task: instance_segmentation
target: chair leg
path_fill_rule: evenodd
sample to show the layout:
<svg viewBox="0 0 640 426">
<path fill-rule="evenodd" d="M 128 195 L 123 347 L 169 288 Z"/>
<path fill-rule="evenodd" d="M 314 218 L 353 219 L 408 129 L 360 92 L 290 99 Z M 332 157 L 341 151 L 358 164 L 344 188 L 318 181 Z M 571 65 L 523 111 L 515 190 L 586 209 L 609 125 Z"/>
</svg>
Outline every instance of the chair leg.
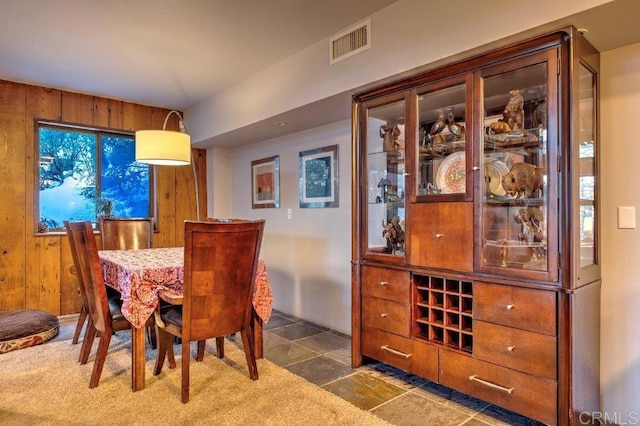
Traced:
<svg viewBox="0 0 640 426">
<path fill-rule="evenodd" d="M 175 369 L 177 365 L 175 360 L 174 349 L 174 344 L 175 344 L 173 336 L 172 336 L 167 333 L 167 347 L 169 364 L 169 368 L 171 369 Z"/>
<path fill-rule="evenodd" d="M 203 361 L 204 357 L 205 350 L 206 344 L 206 340 L 201 340 L 197 342 L 197 353 L 196 360 L 199 362 Z"/>
<path fill-rule="evenodd" d="M 181 373 L 182 377 L 181 392 L 181 399 L 182 403 L 187 403 L 189 400 L 190 362 L 190 343 L 188 339 L 182 338 L 182 355 L 181 366 L 182 370 Z"/>
<path fill-rule="evenodd" d="M 92 318 L 88 315 L 88 319 L 83 340 L 80 353 L 79 360 L 82 366 L 87 363 L 96 334 L 98 333 L 94 326 Z"/>
<path fill-rule="evenodd" d="M 245 328 L 241 333 L 247 364 L 249 372 L 249 375 L 252 380 L 258 380 L 258 373 L 255 355 L 255 349 L 252 335 L 249 328 Z"/>
<path fill-rule="evenodd" d="M 224 358 L 224 337 L 217 337 L 216 340 L 217 357 L 221 359 Z"/>
<path fill-rule="evenodd" d="M 152 325 L 147 327 L 147 337 L 149 342 L 152 349 L 157 349 L 157 343 L 156 330 L 155 325 Z"/>
<path fill-rule="evenodd" d="M 105 332 L 101 334 L 94 364 L 94 366 L 89 386 L 89 388 L 94 388 L 98 386 L 101 374 L 105 361 L 107 355 L 112 334 L 110 330 L 105 330 Z"/>
<path fill-rule="evenodd" d="M 157 337 L 157 355 L 155 367 L 153 373 L 154 375 L 158 375 L 161 371 L 164 363 L 165 357 L 168 351 L 167 344 L 171 345 L 169 335 L 170 334 L 158 329 L 156 333 Z"/>
<path fill-rule="evenodd" d="M 77 324 L 76 327 L 73 337 L 72 342 L 72 344 L 77 344 L 84 324 L 87 317 L 87 313 L 84 307 L 85 306 L 83 306 L 80 311 Z"/>
</svg>

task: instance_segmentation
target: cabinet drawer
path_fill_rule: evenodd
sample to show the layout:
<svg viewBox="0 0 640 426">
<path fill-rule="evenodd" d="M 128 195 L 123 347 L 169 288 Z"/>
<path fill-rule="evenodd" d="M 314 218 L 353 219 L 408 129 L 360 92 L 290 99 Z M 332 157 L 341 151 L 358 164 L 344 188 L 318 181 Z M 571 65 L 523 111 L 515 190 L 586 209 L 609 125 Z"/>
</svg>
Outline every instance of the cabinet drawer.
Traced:
<svg viewBox="0 0 640 426">
<path fill-rule="evenodd" d="M 411 301 L 409 299 L 410 291 L 410 273 L 406 271 L 402 271 L 376 267 L 366 266 L 362 268 L 362 293 L 366 295 L 372 296 L 395 301 L 407 304 Z"/>
<path fill-rule="evenodd" d="M 474 339 L 473 354 L 475 358 L 534 375 L 554 380 L 556 379 L 556 347 L 557 343 L 555 337 L 489 323 L 481 321 L 475 321 L 473 325 Z"/>
<path fill-rule="evenodd" d="M 433 381 L 437 381 L 438 375 L 438 348 L 427 343 L 402 337 L 379 330 L 364 326 L 362 330 L 362 353 L 364 355 Z"/>
<path fill-rule="evenodd" d="M 557 385 L 555 381 L 532 376 L 449 351 L 441 350 L 439 379 L 441 384 L 455 389 L 548 424 L 556 424 L 557 390 Z"/>
<path fill-rule="evenodd" d="M 505 285 L 482 283 L 474 283 L 474 319 L 490 322 L 553 336 L 556 336 L 556 294 L 551 291 L 536 290 Z"/>
<path fill-rule="evenodd" d="M 410 234 L 411 249 L 410 254 L 410 263 L 414 265 L 469 272 L 473 271 L 473 203 L 452 202 L 450 203 L 420 203 L 412 204 L 412 220 Z"/>
<path fill-rule="evenodd" d="M 401 304 L 391 301 L 368 296 L 362 296 L 362 320 L 363 324 L 393 333 L 409 337 L 410 333 L 410 305 L 406 304 Z"/>
</svg>

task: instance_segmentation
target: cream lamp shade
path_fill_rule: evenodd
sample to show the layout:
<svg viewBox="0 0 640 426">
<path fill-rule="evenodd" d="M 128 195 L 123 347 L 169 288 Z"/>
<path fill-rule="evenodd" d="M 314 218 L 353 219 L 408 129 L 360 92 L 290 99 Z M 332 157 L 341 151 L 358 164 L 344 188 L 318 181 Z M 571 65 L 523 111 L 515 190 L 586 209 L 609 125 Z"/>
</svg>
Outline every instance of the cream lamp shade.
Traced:
<svg viewBox="0 0 640 426">
<path fill-rule="evenodd" d="M 135 149 L 136 161 L 149 164 L 158 165 L 181 166 L 191 164 L 191 139 L 189 134 L 175 131 L 165 130 L 141 130 L 135 132 Z"/>
</svg>

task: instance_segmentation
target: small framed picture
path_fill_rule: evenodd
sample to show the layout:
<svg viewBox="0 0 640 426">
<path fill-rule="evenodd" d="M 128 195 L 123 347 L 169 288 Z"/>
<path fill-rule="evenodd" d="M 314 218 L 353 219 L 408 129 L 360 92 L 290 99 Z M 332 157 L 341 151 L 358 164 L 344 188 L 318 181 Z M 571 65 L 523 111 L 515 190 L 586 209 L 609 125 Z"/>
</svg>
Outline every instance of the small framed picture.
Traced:
<svg viewBox="0 0 640 426">
<path fill-rule="evenodd" d="M 268 158 L 252 161 L 251 165 L 252 181 L 252 208 L 279 208 L 280 200 L 279 165 L 279 156 L 274 156 Z"/>
<path fill-rule="evenodd" d="M 305 151 L 299 153 L 299 200 L 301 208 L 318 208 L 339 207 L 338 186 L 338 144 L 326 147 Z"/>
</svg>

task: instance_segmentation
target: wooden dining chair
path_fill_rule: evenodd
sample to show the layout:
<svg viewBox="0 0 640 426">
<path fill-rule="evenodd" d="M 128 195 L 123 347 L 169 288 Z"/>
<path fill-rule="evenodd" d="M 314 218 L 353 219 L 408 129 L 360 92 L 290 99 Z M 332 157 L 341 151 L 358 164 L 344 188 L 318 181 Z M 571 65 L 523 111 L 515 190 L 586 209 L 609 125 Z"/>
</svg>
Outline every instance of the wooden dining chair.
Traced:
<svg viewBox="0 0 640 426">
<path fill-rule="evenodd" d="M 89 352 L 84 345 L 86 341 L 87 335 L 93 328 L 92 321 L 88 313 L 88 300 L 81 274 L 79 273 L 78 254 L 71 234 L 69 228 L 69 222 L 64 220 L 64 226 L 67 232 L 74 267 L 74 271 L 78 284 L 78 291 L 81 301 L 81 306 L 78 319 L 72 340 L 72 344 L 77 344 L 85 322 L 87 322 L 85 329 L 85 334 L 83 338 L 83 346 L 80 353 L 79 360 L 82 364 L 86 364 L 88 359 Z M 120 299 L 120 295 L 118 291 L 107 286 L 107 298 L 115 303 L 119 303 Z"/>
<path fill-rule="evenodd" d="M 101 217 L 99 220 L 99 228 L 101 233 L 103 250 L 123 250 L 149 248 L 151 247 L 152 223 L 150 218 L 125 218 Z"/>
<path fill-rule="evenodd" d="M 131 218 L 109 217 L 99 217 L 99 229 L 101 234 L 102 244 L 102 250 L 120 250 L 145 249 L 151 247 L 151 238 L 153 231 L 151 218 Z M 147 331 L 147 336 L 149 343 L 153 349 L 156 349 L 157 341 L 155 331 L 155 327 L 150 327 Z"/>
<path fill-rule="evenodd" d="M 113 332 L 132 328 L 130 322 L 121 314 L 121 304 L 116 301 L 108 299 L 102 269 L 98 255 L 98 248 L 90 221 L 67 222 L 67 230 L 76 253 L 74 260 L 79 278 L 84 287 L 87 299 L 87 311 L 89 319 L 88 328 L 83 344 L 82 352 L 87 351 L 87 358 L 95 337 L 99 334 L 99 342 L 89 386 L 91 388 L 98 386 L 101 374 L 108 351 L 109 345 Z M 151 316 L 147 325 L 153 325 L 153 316 Z"/>
<path fill-rule="evenodd" d="M 173 336 L 180 337 L 182 346 L 181 367 L 182 372 L 181 399 L 184 404 L 189 401 L 189 379 L 190 341 L 203 342 L 207 339 L 215 338 L 219 358 L 224 357 L 224 336 L 237 332 L 241 333 L 250 379 L 258 380 L 254 343 L 250 327 L 255 279 L 265 220 L 251 221 L 209 221 L 203 222 L 185 221 L 184 290 L 182 304 L 155 310 L 158 338 L 158 349 L 154 375 L 160 374 L 167 354 L 171 350 Z M 171 302 L 171 298 L 167 296 L 166 301 Z"/>
</svg>

